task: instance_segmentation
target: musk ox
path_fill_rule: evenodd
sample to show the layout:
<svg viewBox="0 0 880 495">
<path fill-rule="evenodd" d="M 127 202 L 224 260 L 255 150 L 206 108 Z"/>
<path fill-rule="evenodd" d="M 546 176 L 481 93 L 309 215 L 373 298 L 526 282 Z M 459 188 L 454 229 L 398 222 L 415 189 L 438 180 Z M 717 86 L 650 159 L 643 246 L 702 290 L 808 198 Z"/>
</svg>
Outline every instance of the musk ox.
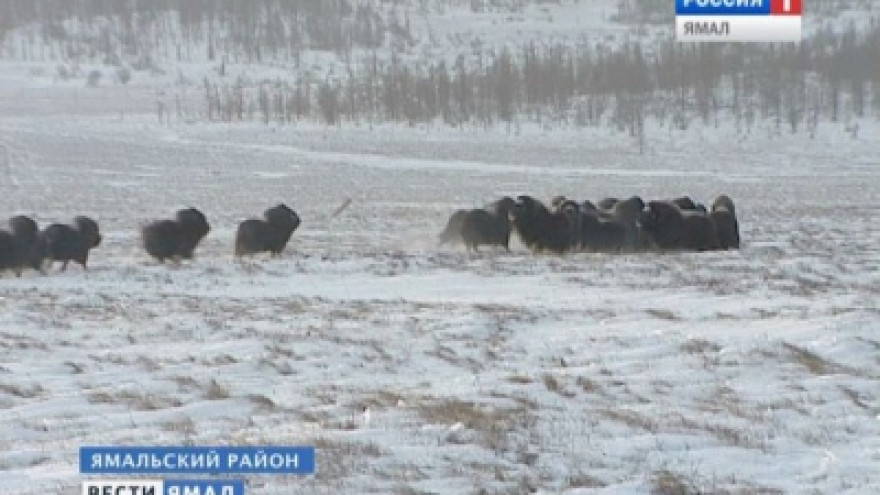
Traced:
<svg viewBox="0 0 880 495">
<path fill-rule="evenodd" d="M 577 203 L 570 201 L 562 205 L 562 210 L 569 218 L 572 234 L 572 248 L 595 252 L 619 252 L 624 246 L 626 242 L 626 228 L 614 219 L 605 217 L 595 210 L 585 210 Z"/>
<path fill-rule="evenodd" d="M 643 227 L 650 239 L 657 248 L 664 251 L 671 250 L 689 250 L 702 251 L 718 248 L 718 238 L 714 223 L 709 217 L 698 212 L 684 212 L 677 206 L 671 202 L 665 201 L 650 201 L 641 221 Z"/>
<path fill-rule="evenodd" d="M 572 200 L 565 197 L 566 196 L 559 195 L 552 198 L 550 206 L 551 211 L 556 212 L 560 212 L 567 208 L 570 214 L 572 206 L 576 206 L 579 211 L 597 211 L 598 209 L 596 205 L 589 200 L 584 200 L 579 204 Z"/>
<path fill-rule="evenodd" d="M 693 199 L 688 196 L 682 196 L 670 200 L 669 202 L 677 206 L 681 211 L 690 210 L 696 210 L 697 206 Z"/>
<path fill-rule="evenodd" d="M 511 231 L 511 222 L 510 217 L 515 204 L 514 200 L 508 197 L 504 197 L 480 209 L 467 210 L 461 219 L 460 236 L 468 251 L 477 251 L 480 245 L 489 245 L 500 246 L 509 252 L 509 242 Z"/>
<path fill-rule="evenodd" d="M 461 226 L 463 221 L 469 210 L 460 209 L 453 212 L 453 213 L 449 218 L 445 227 L 438 237 L 440 246 L 447 243 L 454 244 L 462 242 L 461 233 Z"/>
<path fill-rule="evenodd" d="M 51 263 L 58 260 L 62 262 L 62 271 L 66 270 L 68 263 L 74 261 L 86 269 L 90 250 L 99 246 L 102 239 L 97 222 L 87 216 L 76 216 L 72 225 L 60 224 L 51 224 L 39 234 L 45 247 L 46 258 Z"/>
<path fill-rule="evenodd" d="M 161 262 L 168 260 L 192 259 L 195 248 L 210 231 L 210 227 L 204 214 L 195 208 L 188 208 L 177 211 L 175 219 L 165 219 L 152 222 L 140 229 L 144 248 L 150 256 Z"/>
<path fill-rule="evenodd" d="M 723 194 L 716 197 L 713 201 L 711 205 L 711 212 L 721 208 L 728 210 L 731 214 L 736 215 L 734 203 L 730 197 L 724 194 Z"/>
<path fill-rule="evenodd" d="M 18 260 L 18 244 L 13 234 L 4 230 L 0 230 L 0 273 L 10 270 L 14 271 L 16 276 L 20 276 L 22 270 Z"/>
<path fill-rule="evenodd" d="M 552 211 L 561 211 L 563 204 L 569 201 L 564 195 L 558 195 L 551 198 L 550 207 Z"/>
<path fill-rule="evenodd" d="M 740 246 L 740 237 L 738 225 L 738 221 L 735 214 L 735 208 L 732 200 L 727 195 L 722 195 L 715 198 L 711 206 L 711 210 L 709 216 L 715 225 L 718 236 L 719 249 L 738 249 Z"/>
<path fill-rule="evenodd" d="M 534 252 L 548 251 L 560 254 L 566 252 L 571 248 L 573 235 L 572 222 L 568 215 L 563 212 L 552 212 L 542 203 L 538 200 L 529 196 L 519 196 L 513 206 L 510 217 L 513 226 L 526 246 Z"/>
<path fill-rule="evenodd" d="M 597 201 L 596 205 L 599 210 L 611 210 L 614 206 L 619 200 L 618 198 L 611 197 L 607 197 Z"/>
<path fill-rule="evenodd" d="M 46 255 L 46 248 L 44 240 L 40 235 L 38 224 L 32 218 L 22 215 L 10 217 L 9 222 L 10 230 L 16 242 L 15 263 L 18 268 L 31 268 L 44 274 L 43 265 Z"/>
<path fill-rule="evenodd" d="M 192 259 L 194 254 L 194 250 L 210 231 L 210 226 L 205 215 L 196 208 L 192 207 L 180 210 L 176 214 L 176 222 L 182 226 L 182 235 L 179 254 L 182 259 Z"/>
<path fill-rule="evenodd" d="M 235 238 L 234 255 L 238 257 L 255 254 L 261 252 L 268 252 L 274 257 L 279 255 L 285 248 L 292 234 L 299 226 L 301 221 L 297 213 L 282 203 L 264 211 L 263 219 L 247 219 L 239 224 Z"/>
<path fill-rule="evenodd" d="M 641 231 L 640 221 L 645 207 L 644 201 L 638 196 L 634 196 L 624 200 L 617 201 L 608 212 L 611 218 L 625 229 L 626 236 L 622 249 L 629 251 L 636 251 L 645 249 L 646 243 L 644 236 Z"/>
</svg>

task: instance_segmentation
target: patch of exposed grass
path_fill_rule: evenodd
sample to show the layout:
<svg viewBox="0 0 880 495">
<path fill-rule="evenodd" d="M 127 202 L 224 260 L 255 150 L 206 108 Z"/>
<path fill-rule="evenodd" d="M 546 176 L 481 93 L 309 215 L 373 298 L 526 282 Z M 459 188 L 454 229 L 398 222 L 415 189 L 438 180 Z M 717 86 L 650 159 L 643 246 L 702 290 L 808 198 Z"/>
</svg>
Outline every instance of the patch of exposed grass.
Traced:
<svg viewBox="0 0 880 495">
<path fill-rule="evenodd" d="M 161 424 L 162 429 L 169 432 L 178 433 L 189 436 L 196 434 L 196 429 L 195 424 L 190 416 L 186 416 L 179 419 L 170 420 L 166 421 Z"/>
<path fill-rule="evenodd" d="M 858 374 L 849 368 L 822 357 L 815 353 L 805 348 L 786 342 L 782 342 L 782 346 L 786 350 L 793 361 L 805 367 L 811 373 L 817 375 L 850 374 Z"/>
<path fill-rule="evenodd" d="M 247 396 L 249 401 L 253 404 L 259 409 L 265 411 L 271 411 L 276 409 L 276 404 L 273 400 L 269 398 L 264 395 L 256 394 L 251 394 Z"/>
<path fill-rule="evenodd" d="M 0 391 L 1 391 L 13 396 L 26 399 L 32 399 L 40 396 L 44 394 L 45 390 L 41 385 L 37 384 L 23 385 L 25 384 L 0 384 Z"/>
<path fill-rule="evenodd" d="M 624 409 L 604 409 L 599 412 L 609 419 L 623 424 L 635 429 L 641 429 L 650 432 L 657 432 L 657 425 L 654 420 L 638 412 Z"/>
<path fill-rule="evenodd" d="M 535 418 L 527 408 L 522 403 L 512 407 L 499 407 L 488 405 L 480 405 L 475 402 L 449 398 L 451 399 L 423 400 L 415 405 L 415 411 L 426 421 L 433 424 L 452 425 L 460 423 L 466 428 L 476 433 L 476 437 L 479 444 L 493 451 L 504 451 L 509 446 L 510 434 L 515 431 L 528 431 L 535 422 Z"/>
<path fill-rule="evenodd" d="M 658 309 L 652 308 L 645 311 L 650 316 L 659 319 L 674 321 L 681 320 L 673 311 L 666 309 Z"/>
<path fill-rule="evenodd" d="M 713 342 L 704 339 L 694 338 L 680 345 L 681 350 L 690 354 L 697 354 L 716 353 L 721 350 L 721 346 Z"/>
<path fill-rule="evenodd" d="M 550 391 L 567 398 L 572 398 L 576 394 L 566 389 L 564 385 L 556 375 L 554 375 L 549 373 L 542 376 L 542 381 L 545 387 Z"/>
<path fill-rule="evenodd" d="M 651 474 L 649 481 L 649 493 L 652 495 L 696 495 L 701 493 L 691 482 L 682 475 L 668 470 L 665 469 L 656 471 Z"/>
<path fill-rule="evenodd" d="M 508 377 L 507 380 L 511 383 L 524 385 L 534 383 L 534 379 L 528 376 L 519 374 L 515 374 Z"/>
<path fill-rule="evenodd" d="M 568 478 L 567 483 L 567 488 L 603 488 L 607 486 L 607 483 L 591 475 L 580 473 Z"/>
<path fill-rule="evenodd" d="M 870 406 L 864 401 L 859 393 L 853 389 L 842 385 L 838 387 L 844 395 L 855 405 L 860 408 L 865 409 L 870 409 Z"/>
<path fill-rule="evenodd" d="M 601 390 L 601 386 L 595 381 L 587 377 L 579 376 L 576 381 L 576 383 L 584 392 L 589 393 L 599 393 Z"/>
<path fill-rule="evenodd" d="M 212 378 L 209 383 L 205 389 L 205 398 L 209 400 L 221 400 L 230 398 L 231 396 L 230 392 L 228 388 L 220 384 L 214 379 Z"/>
<path fill-rule="evenodd" d="M 123 404 L 135 410 L 145 411 L 160 410 L 172 407 L 178 407 L 182 405 L 182 401 L 174 397 L 163 397 L 153 394 L 145 393 L 129 390 L 123 390 L 118 392 L 102 391 L 98 391 L 91 393 L 87 396 L 87 401 L 92 404 Z"/>
</svg>

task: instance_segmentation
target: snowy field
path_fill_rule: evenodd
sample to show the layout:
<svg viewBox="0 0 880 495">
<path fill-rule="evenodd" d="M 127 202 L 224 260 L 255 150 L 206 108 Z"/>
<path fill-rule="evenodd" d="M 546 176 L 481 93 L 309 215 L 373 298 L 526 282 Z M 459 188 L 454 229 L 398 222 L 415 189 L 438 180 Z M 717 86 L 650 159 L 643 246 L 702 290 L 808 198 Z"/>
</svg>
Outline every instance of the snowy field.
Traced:
<svg viewBox="0 0 880 495">
<path fill-rule="evenodd" d="M 85 444 L 309 444 L 317 447 L 318 474 L 307 477 L 252 477 L 248 494 L 332 493 L 877 493 L 880 489 L 880 142 L 880 130 L 865 123 L 856 140 L 839 127 L 821 127 L 815 140 L 784 134 L 737 138 L 728 130 L 652 131 L 645 155 L 639 155 L 628 136 L 587 130 L 497 130 L 432 128 L 158 124 L 150 92 L 116 88 L 53 90 L 51 101 L 24 97 L 40 90 L 0 80 L 0 204 L 4 215 L 32 214 L 43 226 L 85 213 L 99 219 L 106 241 L 93 252 L 90 269 L 0 277 L 0 494 L 79 493 L 78 446 Z M 688 194 L 706 203 L 722 192 L 735 199 L 745 245 L 741 251 L 676 254 L 534 256 L 515 241 L 512 254 L 490 251 L 475 256 L 434 242 L 452 209 L 483 204 L 506 193 L 598 199 L 608 195 L 660 198 Z M 137 225 L 191 205 L 204 210 L 213 228 L 193 262 L 170 268 L 151 261 L 139 247 Z M 237 223 L 283 200 L 304 219 L 282 259 L 234 263 L 231 240 Z M 353 205 L 336 219 L 329 215 L 348 196 Z"/>
</svg>

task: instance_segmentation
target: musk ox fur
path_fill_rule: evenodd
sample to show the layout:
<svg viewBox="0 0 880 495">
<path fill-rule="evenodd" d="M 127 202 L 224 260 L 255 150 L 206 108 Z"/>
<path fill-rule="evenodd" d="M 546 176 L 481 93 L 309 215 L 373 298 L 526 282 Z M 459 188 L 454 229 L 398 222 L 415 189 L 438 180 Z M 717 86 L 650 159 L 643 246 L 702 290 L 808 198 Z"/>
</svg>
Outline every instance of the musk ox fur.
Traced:
<svg viewBox="0 0 880 495">
<path fill-rule="evenodd" d="M 690 196 L 682 196 L 670 200 L 670 204 L 671 203 L 675 205 L 682 211 L 691 210 L 697 210 L 697 205 Z"/>
<path fill-rule="evenodd" d="M 738 223 L 735 213 L 735 209 L 732 199 L 725 195 L 722 195 L 715 198 L 711 206 L 711 210 L 709 216 L 715 225 L 718 236 L 719 249 L 738 249 L 740 246 L 740 237 Z"/>
<path fill-rule="evenodd" d="M 210 231 L 210 226 L 204 214 L 193 207 L 177 211 L 174 219 L 157 220 L 148 224 L 140 230 L 144 248 L 149 255 L 159 261 L 189 259 L 193 257 L 195 249 L 201 241 Z"/>
<path fill-rule="evenodd" d="M 11 269 L 17 276 L 20 276 L 22 270 L 17 260 L 18 254 L 18 246 L 15 238 L 12 233 L 4 230 L 0 230 L 0 272 L 4 272 Z"/>
<path fill-rule="evenodd" d="M 269 252 L 273 257 L 281 254 L 293 233 L 299 226 L 301 221 L 296 212 L 291 209 L 285 204 L 281 203 L 264 211 L 263 219 L 248 219 L 240 223 L 237 230 L 235 239 L 234 254 L 237 257 L 256 254 L 262 252 Z"/>
<path fill-rule="evenodd" d="M 611 210 L 614 206 L 619 200 L 618 198 L 611 197 L 607 197 L 597 201 L 596 205 L 599 210 Z"/>
<path fill-rule="evenodd" d="M 461 228 L 464 218 L 469 211 L 461 209 L 453 212 L 454 213 L 450 216 L 444 229 L 438 236 L 440 245 L 447 244 L 454 244 L 462 242 L 461 233 Z"/>
<path fill-rule="evenodd" d="M 622 247 L 624 250 L 631 251 L 643 250 L 647 245 L 642 232 L 640 223 L 645 205 L 644 201 L 638 196 L 633 196 L 625 200 L 617 201 L 609 211 L 610 215 L 613 220 L 624 228 L 625 232 L 625 240 Z"/>
<path fill-rule="evenodd" d="M 9 224 L 11 232 L 15 240 L 16 247 L 14 257 L 14 265 L 20 269 L 29 267 L 44 274 L 43 265 L 46 255 L 46 248 L 44 240 L 41 236 L 37 222 L 28 216 L 21 215 L 17 215 L 9 218 Z"/>
<path fill-rule="evenodd" d="M 715 226 L 709 217 L 698 212 L 684 211 L 670 201 L 652 201 L 648 203 L 646 211 L 641 220 L 642 226 L 655 246 L 662 251 L 681 250 L 688 250 L 701 251 L 717 249 L 718 245 L 718 238 Z"/>
<path fill-rule="evenodd" d="M 567 251 L 571 248 L 573 235 L 572 228 L 572 221 L 567 213 L 560 211 L 550 211 L 541 201 L 529 196 L 519 196 L 513 206 L 510 217 L 513 226 L 526 246 L 534 252 L 548 251 L 560 254 Z"/>
<path fill-rule="evenodd" d="M 461 220 L 460 235 L 468 251 L 477 251 L 480 245 L 492 245 L 502 247 L 509 252 L 509 241 L 512 228 L 510 216 L 515 204 L 514 200 L 508 197 L 504 197 L 482 208 L 466 211 Z"/>
<path fill-rule="evenodd" d="M 572 201 L 565 203 L 562 207 L 562 211 L 568 216 L 572 233 L 572 242 L 571 247 L 575 249 L 596 252 L 619 252 L 625 245 L 627 233 L 625 227 L 612 218 L 608 218 L 602 215 L 597 210 L 584 209 L 578 204 Z"/>
<path fill-rule="evenodd" d="M 76 216 L 72 225 L 60 224 L 52 224 L 45 228 L 40 235 L 45 246 L 45 254 L 50 263 L 56 261 L 62 262 L 62 271 L 66 270 L 69 262 L 74 261 L 86 269 L 90 250 L 99 246 L 102 239 L 97 222 L 87 216 Z"/>
</svg>

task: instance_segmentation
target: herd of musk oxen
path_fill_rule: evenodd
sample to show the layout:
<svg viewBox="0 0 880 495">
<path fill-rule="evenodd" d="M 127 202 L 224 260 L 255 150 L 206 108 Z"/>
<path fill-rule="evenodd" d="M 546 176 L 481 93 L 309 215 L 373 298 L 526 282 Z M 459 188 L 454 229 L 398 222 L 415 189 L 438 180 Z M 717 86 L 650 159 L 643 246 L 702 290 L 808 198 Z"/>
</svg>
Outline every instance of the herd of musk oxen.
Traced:
<svg viewBox="0 0 880 495">
<path fill-rule="evenodd" d="M 733 201 L 727 195 L 720 195 L 707 208 L 688 197 L 644 202 L 638 195 L 627 199 L 606 198 L 594 204 L 588 200 L 579 202 L 560 196 L 554 197 L 549 206 L 530 196 L 504 197 L 482 208 L 454 211 L 440 237 L 440 243 L 463 243 L 469 251 L 477 251 L 480 245 L 500 246 L 508 250 L 511 233 L 516 232 L 524 245 L 533 252 L 563 253 L 577 251 L 608 253 L 650 251 L 702 251 L 740 248 L 739 229 Z M 8 229 L 0 230 L 0 272 L 13 271 L 18 277 L 27 268 L 43 273 L 56 261 L 62 263 L 62 272 L 72 260 L 86 269 L 90 251 L 100 245 L 102 239 L 97 222 L 87 216 L 76 216 L 71 224 L 54 223 L 41 230 L 32 218 L 18 214 L 8 220 Z M 153 221 L 141 227 L 142 246 L 148 255 L 161 263 L 193 259 L 196 247 L 210 233 L 210 225 L 205 215 L 195 207 L 178 210 L 173 218 Z M 263 218 L 252 218 L 240 222 L 235 236 L 233 253 L 236 259 L 268 251 L 273 258 L 281 254 L 301 222 L 297 213 L 281 203 L 264 211 Z M 347 200 L 334 216 L 351 201 Z"/>
<path fill-rule="evenodd" d="M 56 261 L 62 262 L 61 271 L 65 270 L 71 260 L 86 269 L 90 251 L 100 245 L 102 239 L 97 221 L 85 216 L 76 216 L 71 225 L 56 223 L 40 230 L 36 221 L 27 216 L 18 215 L 8 219 L 8 229 L 0 230 L 0 272 L 13 271 L 18 277 L 27 268 L 43 273 Z M 141 227 L 142 246 L 148 255 L 160 262 L 170 261 L 177 262 L 194 258 L 194 250 L 210 231 L 210 225 L 205 215 L 196 208 L 186 208 L 176 212 L 174 218 L 153 221 Z M 240 223 L 235 237 L 234 256 L 238 258 L 267 251 L 274 257 L 279 255 L 285 248 L 292 234 L 300 225 L 299 215 L 282 203 L 265 210 L 262 219 L 252 218 Z"/>
<path fill-rule="evenodd" d="M 454 211 L 440 237 L 440 243 L 463 243 L 469 251 L 477 251 L 480 245 L 500 246 L 508 250 L 511 233 L 516 232 L 524 245 L 533 252 L 563 253 L 576 251 L 611 253 L 650 251 L 703 251 L 740 248 L 739 228 L 733 201 L 726 194 L 715 198 L 708 209 L 687 196 L 666 200 L 645 201 L 636 195 L 627 199 L 607 198 L 595 203 L 588 200 L 579 202 L 560 196 L 554 197 L 548 206 L 532 196 L 504 197 L 481 208 Z"/>
</svg>

